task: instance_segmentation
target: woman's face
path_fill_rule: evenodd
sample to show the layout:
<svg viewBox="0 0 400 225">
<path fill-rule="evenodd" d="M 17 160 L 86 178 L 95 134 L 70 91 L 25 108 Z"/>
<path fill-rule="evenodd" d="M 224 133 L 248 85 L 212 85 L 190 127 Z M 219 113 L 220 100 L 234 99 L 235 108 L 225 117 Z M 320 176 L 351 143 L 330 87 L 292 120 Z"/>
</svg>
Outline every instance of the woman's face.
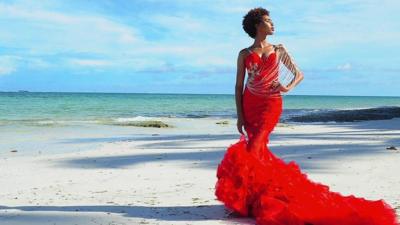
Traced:
<svg viewBox="0 0 400 225">
<path fill-rule="evenodd" d="M 264 15 L 261 22 L 260 23 L 256 25 L 257 31 L 259 33 L 263 35 L 272 35 L 274 32 L 274 27 L 273 23 L 271 19 L 268 15 Z"/>
</svg>

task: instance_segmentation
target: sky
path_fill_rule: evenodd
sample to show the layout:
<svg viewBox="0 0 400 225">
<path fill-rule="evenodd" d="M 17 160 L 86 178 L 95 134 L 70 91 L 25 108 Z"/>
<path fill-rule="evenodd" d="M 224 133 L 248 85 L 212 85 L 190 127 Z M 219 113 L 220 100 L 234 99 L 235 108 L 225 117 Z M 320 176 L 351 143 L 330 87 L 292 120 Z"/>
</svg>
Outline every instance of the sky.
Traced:
<svg viewBox="0 0 400 225">
<path fill-rule="evenodd" d="M 294 0 L 279 1 L 239 0 L 76 0 L 7 1 L 0 0 L 0 91 L 83 92 L 156 93 L 233 94 L 236 76 L 236 60 L 240 50 L 251 45 L 253 41 L 242 29 L 242 18 L 251 8 L 262 7 L 268 9 L 275 26 L 275 34 L 268 37 L 268 42 L 284 45 L 304 75 L 304 80 L 288 94 L 308 95 L 400 96 L 400 13 L 400 1 L 350 0 L 322 1 L 310 0 L 306 1 Z"/>
</svg>

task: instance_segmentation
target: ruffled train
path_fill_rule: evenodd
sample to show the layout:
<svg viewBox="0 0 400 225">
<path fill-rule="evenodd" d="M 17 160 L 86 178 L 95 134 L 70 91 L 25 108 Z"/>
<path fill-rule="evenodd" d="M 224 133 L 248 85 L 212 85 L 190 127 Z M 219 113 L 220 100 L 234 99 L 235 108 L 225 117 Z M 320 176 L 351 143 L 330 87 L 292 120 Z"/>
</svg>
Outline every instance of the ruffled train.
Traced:
<svg viewBox="0 0 400 225">
<path fill-rule="evenodd" d="M 299 166 L 293 162 L 287 163 L 275 156 L 266 148 L 262 157 L 263 161 L 247 150 L 247 142 L 242 135 L 240 141 L 230 146 L 218 168 L 217 173 L 218 181 L 216 185 L 216 195 L 219 200 L 224 202 L 225 206 L 244 216 L 254 216 L 258 225 L 397 225 L 395 211 L 382 200 L 372 201 L 352 196 L 343 196 L 338 193 L 330 191 L 328 186 L 311 181 L 300 170 Z"/>
</svg>

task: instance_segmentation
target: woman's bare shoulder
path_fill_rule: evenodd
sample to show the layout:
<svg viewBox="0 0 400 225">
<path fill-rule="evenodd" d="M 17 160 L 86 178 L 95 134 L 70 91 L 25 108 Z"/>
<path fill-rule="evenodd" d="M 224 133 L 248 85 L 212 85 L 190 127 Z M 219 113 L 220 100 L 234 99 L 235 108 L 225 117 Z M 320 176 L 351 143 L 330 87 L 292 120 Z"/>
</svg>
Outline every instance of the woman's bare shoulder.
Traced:
<svg viewBox="0 0 400 225">
<path fill-rule="evenodd" d="M 242 58 L 246 58 L 250 53 L 248 48 L 244 48 L 240 50 L 238 54 L 239 57 Z"/>
<path fill-rule="evenodd" d="M 242 54 L 246 55 L 245 54 L 249 52 L 249 49 L 248 48 L 244 48 L 240 50 L 239 52 L 240 56 Z"/>
</svg>

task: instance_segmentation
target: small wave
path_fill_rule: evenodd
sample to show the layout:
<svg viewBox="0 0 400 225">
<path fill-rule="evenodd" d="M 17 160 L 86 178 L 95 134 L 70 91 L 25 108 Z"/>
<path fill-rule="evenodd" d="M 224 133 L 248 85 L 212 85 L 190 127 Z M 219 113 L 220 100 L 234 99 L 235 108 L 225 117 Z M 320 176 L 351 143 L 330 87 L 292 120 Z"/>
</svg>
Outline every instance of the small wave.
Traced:
<svg viewBox="0 0 400 225">
<path fill-rule="evenodd" d="M 73 125 L 94 124 L 96 123 L 96 121 L 90 120 L 66 120 L 46 119 L 22 119 L 20 120 L 0 120 L 0 126 L 11 125 L 23 125 L 30 126 L 47 127 L 66 126 Z"/>
<path fill-rule="evenodd" d="M 148 121 L 153 119 L 155 118 L 141 116 L 137 116 L 135 117 L 130 117 L 122 118 L 118 118 L 114 119 L 114 121 L 122 123 L 127 122 L 142 121 Z"/>
<path fill-rule="evenodd" d="M 2 120 L 0 121 L 0 125 L 19 125 L 38 126 L 48 126 L 48 127 L 57 125 L 58 124 L 62 124 L 61 122 L 47 119 L 30 119 L 32 120 L 26 119 L 23 119 L 19 120 Z"/>
<path fill-rule="evenodd" d="M 156 117 L 135 116 L 137 117 L 131 117 L 109 118 L 87 118 L 79 120 L 80 119 L 58 119 L 42 118 L 24 119 L 4 120 L 0 120 L 0 126 L 11 125 L 19 125 L 34 126 L 46 127 L 65 126 L 76 125 L 99 124 L 104 124 L 111 125 L 109 124 L 121 125 L 138 122 L 151 121 L 157 119 Z"/>
<path fill-rule="evenodd" d="M 354 122 L 358 121 L 379 120 L 386 120 L 394 118 L 400 117 L 400 107 L 380 107 L 378 108 L 359 109 L 345 110 L 331 110 L 314 113 L 311 113 L 303 115 L 295 115 L 290 117 L 286 119 L 287 121 L 298 122 Z"/>
</svg>

